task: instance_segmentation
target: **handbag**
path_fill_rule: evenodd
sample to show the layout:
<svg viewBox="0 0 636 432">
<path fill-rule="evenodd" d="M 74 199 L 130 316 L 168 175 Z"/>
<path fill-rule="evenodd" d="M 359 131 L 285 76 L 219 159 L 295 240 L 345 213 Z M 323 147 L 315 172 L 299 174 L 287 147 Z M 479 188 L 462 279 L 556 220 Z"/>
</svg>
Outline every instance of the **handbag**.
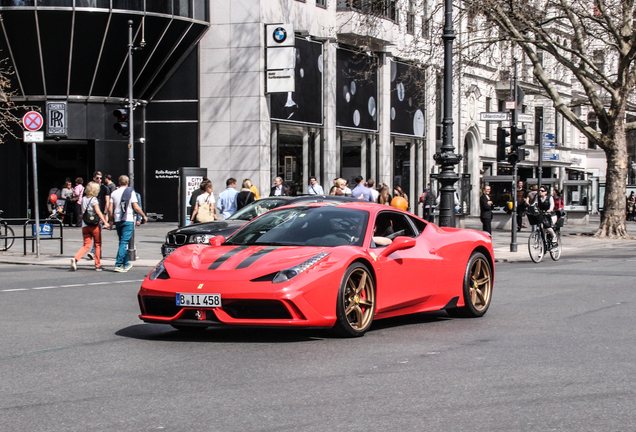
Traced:
<svg viewBox="0 0 636 432">
<path fill-rule="evenodd" d="M 100 223 L 100 219 L 97 214 L 92 203 L 94 199 L 90 199 L 88 203 L 87 207 L 82 216 L 82 221 L 88 226 L 96 226 Z"/>
<path fill-rule="evenodd" d="M 197 222 L 210 222 L 216 219 L 215 211 L 213 203 L 209 202 L 210 194 L 204 203 L 200 204 L 197 213 L 196 218 Z"/>
</svg>

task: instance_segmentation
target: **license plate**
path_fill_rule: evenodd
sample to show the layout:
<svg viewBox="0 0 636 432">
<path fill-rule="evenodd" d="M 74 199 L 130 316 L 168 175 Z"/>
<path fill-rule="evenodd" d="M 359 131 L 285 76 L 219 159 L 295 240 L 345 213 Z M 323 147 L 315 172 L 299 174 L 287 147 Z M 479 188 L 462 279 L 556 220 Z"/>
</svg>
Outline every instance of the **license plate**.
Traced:
<svg viewBox="0 0 636 432">
<path fill-rule="evenodd" d="M 176 306 L 198 307 L 213 308 L 217 307 L 221 307 L 221 294 L 200 294 L 180 293 L 176 293 Z"/>
</svg>

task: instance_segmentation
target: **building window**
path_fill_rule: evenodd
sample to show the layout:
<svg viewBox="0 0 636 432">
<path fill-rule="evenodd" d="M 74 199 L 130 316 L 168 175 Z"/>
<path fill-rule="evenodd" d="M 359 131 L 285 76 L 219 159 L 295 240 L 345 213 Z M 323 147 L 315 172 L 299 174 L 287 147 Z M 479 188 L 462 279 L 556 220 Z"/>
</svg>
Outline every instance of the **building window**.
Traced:
<svg viewBox="0 0 636 432">
<path fill-rule="evenodd" d="M 305 0 L 295 0 L 297 1 L 305 3 L 307 1 Z"/>
<path fill-rule="evenodd" d="M 414 11 L 413 2 L 412 0 L 409 0 L 407 16 L 406 25 L 406 29 L 408 34 L 412 34 L 412 36 L 415 32 L 415 15 Z"/>
<path fill-rule="evenodd" d="M 430 24 L 429 19 L 430 21 L 428 6 L 428 0 L 423 0 L 422 5 L 423 14 L 422 17 L 422 36 L 425 40 L 426 39 L 430 38 Z"/>
<path fill-rule="evenodd" d="M 372 15 L 376 15 L 393 21 L 398 25 L 397 0 L 377 0 L 373 1 L 367 0 L 337 0 L 337 10 L 340 11 L 353 10 Z"/>
<path fill-rule="evenodd" d="M 326 0 L 316 0 L 316 6 L 325 8 L 327 7 L 326 2 Z"/>
</svg>

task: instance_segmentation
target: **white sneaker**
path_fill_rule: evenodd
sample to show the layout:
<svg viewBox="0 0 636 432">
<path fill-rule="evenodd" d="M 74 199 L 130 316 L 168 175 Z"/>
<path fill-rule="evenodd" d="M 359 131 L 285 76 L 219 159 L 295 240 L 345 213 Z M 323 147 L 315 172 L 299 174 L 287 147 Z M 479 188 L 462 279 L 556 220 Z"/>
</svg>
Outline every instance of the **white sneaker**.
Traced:
<svg viewBox="0 0 636 432">
<path fill-rule="evenodd" d="M 76 271 L 77 269 L 77 264 L 75 263 L 77 263 L 75 258 L 72 258 L 71 261 L 71 267 L 73 271 Z"/>
</svg>

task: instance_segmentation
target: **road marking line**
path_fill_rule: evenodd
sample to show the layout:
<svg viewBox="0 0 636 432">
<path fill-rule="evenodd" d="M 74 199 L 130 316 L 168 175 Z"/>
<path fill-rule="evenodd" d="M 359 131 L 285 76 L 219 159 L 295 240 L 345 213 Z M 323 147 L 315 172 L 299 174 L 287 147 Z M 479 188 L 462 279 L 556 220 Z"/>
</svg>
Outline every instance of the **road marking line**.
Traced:
<svg viewBox="0 0 636 432">
<path fill-rule="evenodd" d="M 0 292 L 6 292 L 23 291 L 36 290 L 53 289 L 69 287 L 82 287 L 100 285 L 119 284 L 124 283 L 128 283 L 143 282 L 143 279 L 139 280 L 135 280 L 113 281 L 99 282 L 93 283 L 79 284 L 75 284 L 56 286 L 48 286 L 40 287 L 26 288 L 8 289 L 0 290 Z"/>
</svg>

